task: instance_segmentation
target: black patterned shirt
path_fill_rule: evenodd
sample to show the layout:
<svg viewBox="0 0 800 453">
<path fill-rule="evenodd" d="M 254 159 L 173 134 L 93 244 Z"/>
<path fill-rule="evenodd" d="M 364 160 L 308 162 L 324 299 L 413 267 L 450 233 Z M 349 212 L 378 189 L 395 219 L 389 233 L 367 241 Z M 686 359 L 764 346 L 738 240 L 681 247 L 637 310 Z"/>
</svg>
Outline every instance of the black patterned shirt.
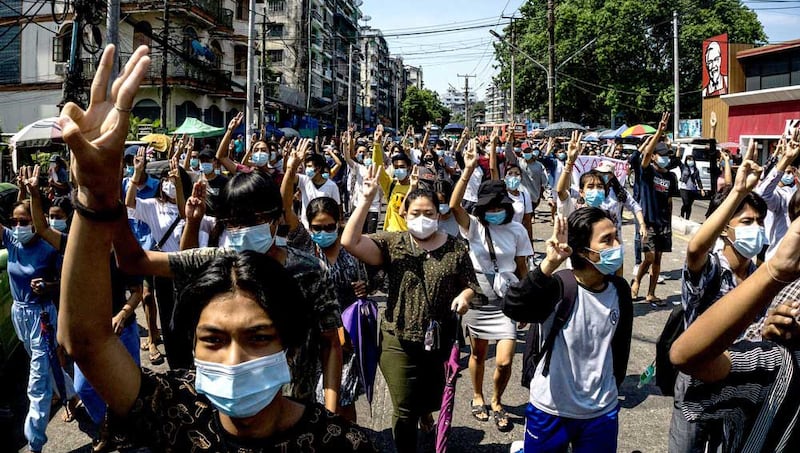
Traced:
<svg viewBox="0 0 800 453">
<path fill-rule="evenodd" d="M 305 343 L 289 361 L 292 374 L 292 382 L 285 394 L 304 401 L 314 401 L 314 391 L 317 383 L 317 379 L 321 372 L 320 355 L 322 341 L 320 333 L 341 328 L 341 313 L 328 272 L 322 262 L 314 256 L 288 246 L 285 267 L 293 276 L 303 294 L 314 306 L 314 324 Z M 169 254 L 169 262 L 176 288 L 183 288 L 206 263 L 218 256 L 235 253 L 232 249 L 222 248 L 199 248 Z"/>
<path fill-rule="evenodd" d="M 287 453 L 338 452 L 373 452 L 377 451 L 363 429 L 326 410 L 320 404 L 307 404 L 299 421 L 293 426 L 266 439 L 243 439 L 230 435 L 222 428 L 218 411 L 203 394 L 198 394 L 194 386 L 195 371 L 177 370 L 160 374 L 143 368 L 139 393 L 130 412 L 124 417 L 109 416 L 111 432 L 115 439 L 122 444 L 138 447 L 148 447 L 154 451 L 173 452 L 225 452 L 248 453 L 273 452 Z"/>
</svg>

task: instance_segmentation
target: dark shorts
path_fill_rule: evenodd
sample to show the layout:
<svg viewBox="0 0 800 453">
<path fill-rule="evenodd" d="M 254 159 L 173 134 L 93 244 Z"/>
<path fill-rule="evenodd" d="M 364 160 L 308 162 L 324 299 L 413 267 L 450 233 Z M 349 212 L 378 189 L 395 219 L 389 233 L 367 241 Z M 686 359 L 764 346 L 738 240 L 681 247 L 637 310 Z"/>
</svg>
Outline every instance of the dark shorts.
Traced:
<svg viewBox="0 0 800 453">
<path fill-rule="evenodd" d="M 651 226 L 647 226 L 647 235 L 646 239 L 642 244 L 642 250 L 645 252 L 672 252 L 672 233 L 670 228 L 655 228 Z"/>
</svg>

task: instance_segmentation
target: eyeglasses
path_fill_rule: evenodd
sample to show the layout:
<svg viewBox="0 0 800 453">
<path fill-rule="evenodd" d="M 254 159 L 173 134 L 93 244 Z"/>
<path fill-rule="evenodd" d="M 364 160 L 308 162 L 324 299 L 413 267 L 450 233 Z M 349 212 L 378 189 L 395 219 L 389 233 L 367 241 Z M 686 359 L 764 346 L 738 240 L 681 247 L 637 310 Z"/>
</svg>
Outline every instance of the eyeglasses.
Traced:
<svg viewBox="0 0 800 453">
<path fill-rule="evenodd" d="M 275 214 L 262 212 L 263 213 L 254 213 L 240 214 L 233 217 L 221 219 L 220 220 L 227 229 L 237 229 L 249 227 L 265 223 L 269 223 L 273 222 L 275 218 Z"/>
<path fill-rule="evenodd" d="M 10 221 L 10 225 L 13 226 L 26 226 L 30 225 L 31 221 L 27 219 L 11 218 Z"/>
<path fill-rule="evenodd" d="M 309 229 L 313 232 L 319 232 L 323 231 L 328 232 L 333 232 L 337 231 L 338 225 L 335 223 L 329 223 L 331 224 L 319 225 L 311 224 Z"/>
</svg>

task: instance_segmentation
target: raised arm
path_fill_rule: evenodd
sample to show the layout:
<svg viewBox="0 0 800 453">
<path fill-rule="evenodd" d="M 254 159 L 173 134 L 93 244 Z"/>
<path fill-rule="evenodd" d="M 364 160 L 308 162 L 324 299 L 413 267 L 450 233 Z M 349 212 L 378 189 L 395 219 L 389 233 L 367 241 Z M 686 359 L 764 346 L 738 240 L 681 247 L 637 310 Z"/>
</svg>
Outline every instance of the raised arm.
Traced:
<svg viewBox="0 0 800 453">
<path fill-rule="evenodd" d="M 512 138 L 506 142 L 504 155 L 506 160 L 509 164 L 519 166 L 519 160 L 514 151 L 514 140 L 512 134 Z M 515 130 L 515 123 L 511 123 L 511 127 L 512 131 Z"/>
<path fill-rule="evenodd" d="M 26 167 L 26 173 L 29 173 L 29 177 L 25 180 L 23 185 L 27 187 L 27 191 L 30 195 L 31 205 L 31 212 L 32 222 L 37 235 L 38 235 L 58 251 L 62 250 L 63 242 L 63 237 L 61 233 L 51 228 L 45 217 L 39 184 L 40 166 L 35 164 L 31 172 L 30 168 Z"/>
<path fill-rule="evenodd" d="M 687 249 L 686 261 L 688 270 L 695 276 L 699 275 L 705 266 L 708 259 L 708 253 L 728 224 L 735 211 L 744 198 L 754 189 L 760 179 L 761 167 L 749 160 L 745 160 L 738 170 L 735 183 L 730 193 L 721 204 L 701 226 L 695 235 L 690 239 Z"/>
<path fill-rule="evenodd" d="M 300 221 L 294 211 L 293 206 L 295 191 L 295 184 L 297 169 L 302 161 L 310 145 L 307 139 L 300 140 L 299 146 L 290 152 L 288 158 L 287 167 L 292 176 L 291 178 L 287 173 L 282 180 L 280 188 L 282 200 L 285 221 L 288 226 L 290 231 L 293 231 L 301 225 Z"/>
<path fill-rule="evenodd" d="M 432 127 L 432 123 L 428 122 L 425 127 L 425 131 L 421 145 L 417 148 L 423 153 L 427 149 L 430 136 L 430 132 Z"/>
<path fill-rule="evenodd" d="M 567 160 L 561 173 L 556 188 L 558 197 L 561 201 L 565 201 L 570 195 L 570 190 L 572 183 L 572 172 L 575 163 L 581 152 L 582 144 L 581 146 L 582 133 L 573 130 L 567 153 Z"/>
<path fill-rule="evenodd" d="M 176 188 L 176 203 L 180 217 L 184 217 L 185 213 L 185 209 L 186 199 L 183 184 L 183 179 L 181 175 L 177 159 L 173 159 L 170 163 L 170 169 L 169 176 Z"/>
<path fill-rule="evenodd" d="M 335 176 L 338 172 L 342 166 L 342 162 L 340 158 L 335 153 L 332 148 L 327 148 L 326 152 L 334 161 L 335 165 L 331 168 L 330 173 L 331 178 Z"/>
<path fill-rule="evenodd" d="M 383 264 L 383 257 L 379 248 L 373 240 L 362 234 L 362 228 L 368 214 L 370 206 L 376 194 L 378 187 L 378 179 L 376 174 L 384 170 L 373 163 L 364 179 L 363 188 L 363 198 L 361 204 L 357 206 L 344 228 L 341 239 L 341 245 L 352 255 L 366 264 L 374 266 L 379 266 Z"/>
<path fill-rule="evenodd" d="M 226 168 L 231 175 L 235 174 L 237 171 L 236 163 L 229 157 L 229 148 L 233 134 L 236 128 L 238 128 L 243 118 L 243 112 L 240 112 L 230 121 L 225 134 L 220 142 L 216 153 L 216 157 L 219 163 Z"/>
<path fill-rule="evenodd" d="M 148 47 L 142 45 L 133 54 L 119 77 L 113 84 L 109 94 L 106 92 L 115 57 L 114 45 L 109 45 L 104 52 L 92 84 L 89 108 L 85 112 L 73 103 L 66 104 L 59 119 L 64 140 L 71 149 L 75 164 L 73 168 L 77 189 L 75 201 L 76 210 L 64 258 L 64 268 L 71 270 L 62 274 L 58 338 L 113 414 L 124 416 L 130 411 L 139 392 L 141 372 L 119 339 L 112 330 L 111 281 L 109 260 L 113 233 L 121 221 L 127 225 L 125 211 L 120 202 L 120 172 L 123 146 L 129 127 L 129 116 L 134 96 L 149 67 Z M 105 217 L 116 221 L 101 220 Z"/>
<path fill-rule="evenodd" d="M 207 189 L 205 179 L 201 179 L 194 183 L 191 196 L 187 201 L 185 207 L 185 217 L 186 221 L 180 240 L 180 250 L 187 250 L 199 247 L 199 234 L 201 226 L 206 210 L 206 203 Z"/>
<path fill-rule="evenodd" d="M 646 168 L 650 165 L 655 148 L 668 125 L 670 114 L 669 112 L 663 112 L 661 120 L 655 134 L 650 139 L 646 144 L 642 152 L 642 168 Z"/>
<path fill-rule="evenodd" d="M 490 177 L 493 180 L 500 180 L 499 168 L 497 160 L 496 148 L 498 143 L 500 139 L 499 137 L 500 133 L 499 127 L 495 127 L 492 132 L 489 143 L 488 147 L 489 155 Z"/>
<path fill-rule="evenodd" d="M 194 137 L 190 136 L 188 142 L 183 150 L 185 154 L 184 159 L 182 165 L 184 169 L 188 172 L 191 168 L 191 153 L 194 148 L 195 142 Z"/>
<path fill-rule="evenodd" d="M 470 221 L 469 215 L 461 205 L 466 189 L 477 165 L 477 139 L 471 139 L 467 150 L 464 155 L 465 166 L 459 179 L 455 186 L 449 202 L 450 209 L 459 226 L 468 230 Z"/>
</svg>

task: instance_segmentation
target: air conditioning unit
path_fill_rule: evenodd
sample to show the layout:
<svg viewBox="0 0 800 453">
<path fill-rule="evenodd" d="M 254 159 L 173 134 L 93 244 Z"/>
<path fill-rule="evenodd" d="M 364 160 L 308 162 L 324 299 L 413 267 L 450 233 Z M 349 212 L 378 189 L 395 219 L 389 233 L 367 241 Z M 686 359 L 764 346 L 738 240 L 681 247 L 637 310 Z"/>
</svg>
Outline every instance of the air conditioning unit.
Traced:
<svg viewBox="0 0 800 453">
<path fill-rule="evenodd" d="M 55 74 L 58 76 L 63 76 L 67 75 L 68 69 L 68 63 L 66 62 L 56 62 L 55 65 Z"/>
</svg>

